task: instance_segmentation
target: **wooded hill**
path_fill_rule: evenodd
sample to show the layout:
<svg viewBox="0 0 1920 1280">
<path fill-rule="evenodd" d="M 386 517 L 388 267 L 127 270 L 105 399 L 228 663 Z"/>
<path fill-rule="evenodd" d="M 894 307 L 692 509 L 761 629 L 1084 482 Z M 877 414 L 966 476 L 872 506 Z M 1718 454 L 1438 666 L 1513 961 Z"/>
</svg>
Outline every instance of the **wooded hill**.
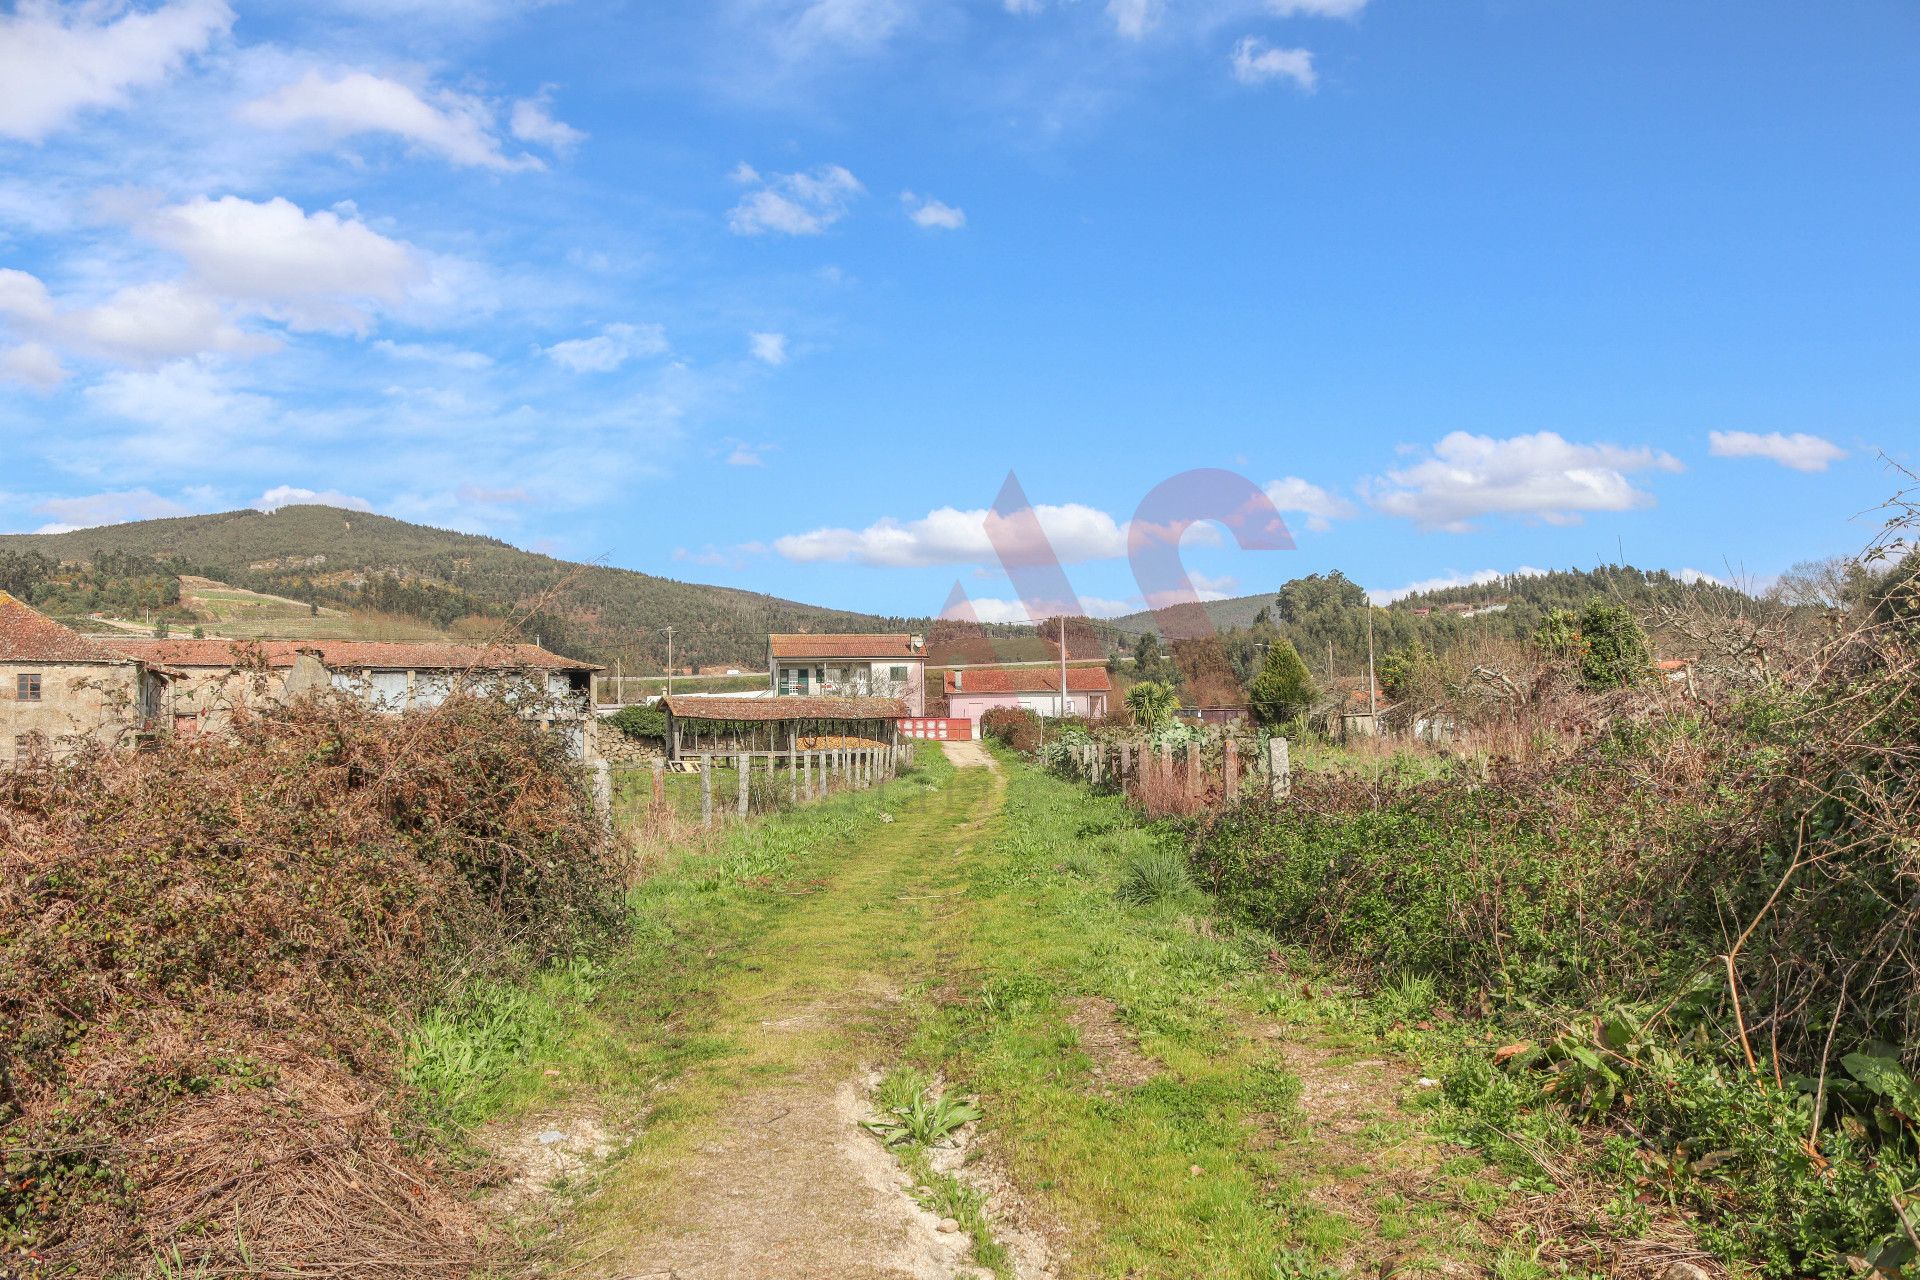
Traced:
<svg viewBox="0 0 1920 1280">
<path fill-rule="evenodd" d="M 1376 655 L 1417 648 L 1444 654 L 1462 642 L 1531 637 L 1542 617 L 1556 608 L 1577 611 L 1596 598 L 1619 602 L 1639 612 L 1689 603 L 1706 604 L 1723 613 L 1738 613 L 1756 602 L 1738 589 L 1708 581 L 1687 582 L 1667 571 L 1607 565 L 1593 570 L 1563 570 L 1505 577 L 1480 585 L 1450 587 L 1411 595 L 1372 613 Z M 1273 593 L 1212 602 L 1204 607 L 1220 632 L 1236 671 L 1245 676 L 1259 663 L 1259 646 L 1279 633 L 1292 642 L 1317 678 L 1364 674 L 1367 649 L 1366 591 L 1337 571 L 1290 580 Z M 1101 624 L 1111 646 L 1131 652 L 1135 640 L 1154 631 L 1152 613 L 1138 613 Z"/>
<path fill-rule="evenodd" d="M 0 535 L 0 565 L 24 599 L 57 599 L 63 612 L 87 607 L 91 592 L 104 593 L 92 608 L 110 610 L 127 591 L 108 583 L 77 590 L 73 580 L 99 578 L 93 566 L 111 564 L 124 571 L 113 578 L 188 573 L 328 607 L 403 616 L 479 634 L 510 624 L 559 653 L 622 665 L 629 671 L 657 670 L 665 657 L 664 627 L 673 625 L 675 665 L 763 664 L 769 631 L 925 630 L 925 620 L 890 618 L 813 606 L 758 593 L 675 580 L 618 568 L 579 564 L 521 550 L 497 539 L 443 530 L 367 513 L 309 504 L 266 513 L 250 510 L 134 522 L 55 534 Z"/>
</svg>

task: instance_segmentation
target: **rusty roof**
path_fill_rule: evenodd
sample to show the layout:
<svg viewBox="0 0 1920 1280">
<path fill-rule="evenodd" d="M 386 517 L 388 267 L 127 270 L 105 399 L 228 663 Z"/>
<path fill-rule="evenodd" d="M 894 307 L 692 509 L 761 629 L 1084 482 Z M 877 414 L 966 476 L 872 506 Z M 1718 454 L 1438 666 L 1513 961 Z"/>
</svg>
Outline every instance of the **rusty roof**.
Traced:
<svg viewBox="0 0 1920 1280">
<path fill-rule="evenodd" d="M 948 694 L 1057 693 L 1060 685 L 1059 669 L 1051 667 L 1003 667 L 999 668 L 968 668 L 963 671 L 946 673 L 944 691 Z M 1106 692 L 1111 690 L 1111 681 L 1105 667 L 1069 667 L 1067 674 L 1068 692 Z M 954 683 L 956 675 L 961 678 L 959 684 Z"/>
<path fill-rule="evenodd" d="M 680 719 L 746 721 L 899 719 L 911 714 L 903 699 L 872 697 L 838 697 L 818 695 L 752 698 L 675 695 L 662 699 L 662 704 L 670 714 Z"/>
<path fill-rule="evenodd" d="M 127 655 L 113 651 L 57 622 L 4 591 L 0 591 L 0 661 L 20 662 L 125 664 L 131 661 Z"/>
<path fill-rule="evenodd" d="M 924 651 L 913 647 L 913 637 L 906 633 L 858 633 L 832 634 L 789 633 L 769 635 L 771 654 L 776 658 L 868 658 L 925 660 Z"/>
<path fill-rule="evenodd" d="M 257 649 L 271 668 L 290 668 L 300 652 L 312 652 L 330 670 L 523 670 L 588 671 L 601 669 L 597 665 L 565 658 L 538 646 L 525 644 L 473 645 L 421 642 L 379 642 L 316 640 L 157 639 L 130 637 L 100 637 L 100 644 L 145 661 L 178 668 L 229 668 L 246 663 L 250 650 Z"/>
</svg>

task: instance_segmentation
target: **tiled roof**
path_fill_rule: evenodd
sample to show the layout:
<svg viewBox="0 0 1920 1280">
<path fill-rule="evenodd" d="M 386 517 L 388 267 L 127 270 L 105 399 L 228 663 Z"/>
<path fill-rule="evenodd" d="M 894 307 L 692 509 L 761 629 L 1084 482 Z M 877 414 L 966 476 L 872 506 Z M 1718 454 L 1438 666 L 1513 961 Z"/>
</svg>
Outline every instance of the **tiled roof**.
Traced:
<svg viewBox="0 0 1920 1280">
<path fill-rule="evenodd" d="M 769 637 L 772 656 L 776 658 L 891 658 L 924 660 L 924 651 L 913 648 L 913 637 L 907 633 L 889 634 L 774 634 Z"/>
<path fill-rule="evenodd" d="M 123 664 L 129 661 L 126 655 L 112 651 L 58 623 L 4 591 L 0 591 L 0 661 L 67 663 L 104 663 Z"/>
<path fill-rule="evenodd" d="M 865 697 L 799 696 L 767 698 L 692 697 L 681 695 L 664 698 L 662 703 L 673 716 L 681 719 L 743 721 L 899 719 L 910 714 L 904 699 Z"/>
<path fill-rule="evenodd" d="M 947 672 L 945 679 L 945 692 L 950 695 L 1051 692 L 1059 691 L 1059 670 L 1054 667 L 1004 667 L 1000 668 L 972 668 L 959 672 Z M 1111 690 L 1111 682 L 1105 667 L 1068 667 L 1067 686 L 1069 692 L 1107 692 Z"/>
<path fill-rule="evenodd" d="M 535 669 L 584 671 L 601 669 L 597 665 L 565 658 L 534 645 L 519 644 L 490 646 L 416 642 L 308 641 L 268 640 L 250 642 L 221 639 L 155 639 L 139 637 L 102 637 L 100 643 L 124 654 L 157 664 L 179 668 L 230 668 L 243 661 L 248 645 L 257 646 L 271 668 L 291 668 L 299 652 L 311 651 L 331 670 L 396 669 L 455 670 L 514 670 Z"/>
</svg>

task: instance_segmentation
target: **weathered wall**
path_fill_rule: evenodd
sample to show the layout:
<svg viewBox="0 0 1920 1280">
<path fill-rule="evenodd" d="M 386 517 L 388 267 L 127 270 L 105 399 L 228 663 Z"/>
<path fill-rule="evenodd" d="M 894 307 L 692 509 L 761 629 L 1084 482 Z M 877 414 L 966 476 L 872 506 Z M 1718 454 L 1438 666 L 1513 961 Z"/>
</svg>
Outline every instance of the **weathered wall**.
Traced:
<svg viewBox="0 0 1920 1280">
<path fill-rule="evenodd" d="M 57 755 L 71 750 L 77 738 L 87 738 L 112 746 L 129 740 L 139 721 L 139 674 L 133 664 L 65 664 L 34 662 L 0 662 L 0 758 L 12 762 L 21 751 L 20 739 L 36 733 L 46 749 Z M 17 676 L 26 673 L 41 676 L 39 701 L 19 701 Z"/>
</svg>

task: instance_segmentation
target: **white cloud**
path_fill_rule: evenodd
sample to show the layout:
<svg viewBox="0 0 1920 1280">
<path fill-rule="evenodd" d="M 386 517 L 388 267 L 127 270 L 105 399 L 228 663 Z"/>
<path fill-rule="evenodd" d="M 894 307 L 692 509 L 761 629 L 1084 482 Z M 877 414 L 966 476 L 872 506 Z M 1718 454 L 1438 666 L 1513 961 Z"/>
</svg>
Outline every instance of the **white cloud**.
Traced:
<svg viewBox="0 0 1920 1280">
<path fill-rule="evenodd" d="M 788 360 L 787 339 L 786 334 L 775 332 L 754 332 L 749 334 L 749 342 L 750 352 L 753 357 L 769 365 L 778 366 L 783 364 Z"/>
<path fill-rule="evenodd" d="M 1716 585 L 1727 585 L 1721 578 L 1693 568 L 1687 567 L 1681 570 L 1679 576 L 1683 583 L 1690 585 L 1705 583 Z"/>
<path fill-rule="evenodd" d="M 110 372 L 86 392 L 87 398 L 102 410 L 130 420 L 158 426 L 182 435 L 168 456 L 187 456 L 192 453 L 193 439 L 204 433 L 229 433 L 250 422 L 258 421 L 272 405 L 265 397 L 231 389 L 217 371 L 198 361 L 177 360 L 152 369 Z"/>
<path fill-rule="evenodd" d="M 1237 579 L 1229 575 L 1213 576 L 1189 569 L 1188 574 L 1189 581 L 1198 599 L 1202 601 L 1220 600 L 1228 598 L 1238 589 L 1239 583 Z"/>
<path fill-rule="evenodd" d="M 955 602 L 939 615 L 943 618 L 992 624 L 1029 622 L 1034 619 L 1028 605 L 1020 600 L 1008 600 L 988 597 Z M 1098 618 L 1115 617 L 1138 611 L 1144 606 L 1140 600 L 1120 600 L 1097 597 L 1079 596 L 1076 602 L 1078 615 Z"/>
<path fill-rule="evenodd" d="M 400 343 L 381 338 L 373 344 L 376 349 L 395 359 L 469 371 L 484 369 L 493 366 L 492 358 L 484 354 L 444 344 L 428 344 Z"/>
<path fill-rule="evenodd" d="M 1164 8 L 1164 0 L 1109 0 L 1106 10 L 1118 33 L 1125 38 L 1137 40 L 1142 39 L 1158 25 Z"/>
<path fill-rule="evenodd" d="M 638 325 L 618 323 L 604 326 L 601 333 L 594 337 L 562 341 L 541 350 L 551 359 L 577 373 L 608 373 L 632 358 L 662 354 L 669 348 L 663 328 L 660 324 Z"/>
<path fill-rule="evenodd" d="M 179 282 L 154 282 L 128 286 L 89 306 L 55 301 L 39 279 L 21 271 L 0 268 L 0 316 L 10 317 L 10 326 L 33 347 L 45 344 L 116 360 L 143 363 L 209 352 L 251 355 L 273 350 L 280 345 L 277 338 L 240 329 L 215 298 Z M 29 355 L 45 375 L 47 356 Z"/>
<path fill-rule="evenodd" d="M 1368 4 L 1370 0 L 1268 0 L 1268 8 L 1280 17 L 1301 16 L 1313 16 L 1333 18 L 1355 18 Z"/>
<path fill-rule="evenodd" d="M 1307 527 L 1314 532 L 1325 532 L 1331 529 L 1331 520 L 1349 518 L 1355 514 L 1353 503 L 1299 477 L 1285 477 L 1265 485 L 1264 492 L 1275 508 L 1283 513 L 1303 514 L 1307 516 Z"/>
<path fill-rule="evenodd" d="M 370 133 L 391 134 L 460 165 L 506 170 L 543 168 L 537 156 L 506 156 L 494 131 L 493 111 L 482 99 L 448 90 L 431 91 L 432 102 L 411 86 L 359 70 L 331 78 L 311 69 L 301 79 L 269 95 L 244 104 L 239 111 L 242 119 L 261 126 L 284 128 L 312 125 L 334 138 Z M 549 128 L 567 128 L 548 119 Z M 516 137 L 520 113 L 515 109 Z"/>
<path fill-rule="evenodd" d="M 1288 79 L 1303 91 L 1312 92 L 1317 86 L 1318 75 L 1314 67 L 1312 51 L 1302 48 L 1284 48 L 1273 46 L 1253 36 L 1246 36 L 1237 43 L 1231 55 L 1231 65 L 1235 78 L 1243 84 L 1263 84 L 1278 78 Z"/>
<path fill-rule="evenodd" d="M 919 519 L 903 523 L 889 516 L 863 529 L 825 528 L 775 539 L 774 550 L 785 558 L 800 562 L 850 561 L 871 566 L 901 567 L 943 564 L 995 564 L 999 560 L 988 532 L 989 511 L 942 507 Z M 1080 504 L 1039 505 L 1032 508 L 1054 554 L 1062 564 L 1126 555 L 1126 535 L 1110 515 Z"/>
<path fill-rule="evenodd" d="M 178 283 L 156 282 L 125 287 L 96 306 L 77 309 L 62 316 L 56 327 L 72 344 L 120 359 L 143 362 L 214 352 L 251 355 L 274 351 L 282 344 L 275 337 L 242 331 L 214 298 Z"/>
<path fill-rule="evenodd" d="M 764 444 L 758 444 L 737 440 L 730 440 L 726 442 L 728 450 L 725 462 L 731 466 L 764 466 L 764 453 L 773 450 L 775 446 Z"/>
<path fill-rule="evenodd" d="M 1511 571 L 1484 569 L 1467 573 L 1455 571 L 1410 583 L 1402 587 L 1390 589 L 1369 589 L 1367 593 L 1371 602 L 1377 605 L 1387 605 L 1411 595 L 1454 587 L 1487 585 L 1508 577 L 1536 577 L 1545 574 L 1546 570 L 1524 565 Z"/>
<path fill-rule="evenodd" d="M 36 504 L 33 509 L 38 514 L 55 517 L 55 527 L 41 530 L 63 532 L 136 520 L 160 518 L 190 514 L 189 508 L 177 502 L 163 498 L 144 488 L 72 497 L 47 499 Z"/>
<path fill-rule="evenodd" d="M 267 490 L 249 505 L 255 510 L 271 512 L 290 505 L 323 505 L 367 512 L 373 512 L 373 506 L 367 500 L 332 489 L 318 491 L 308 488 L 291 486 L 282 484 Z"/>
<path fill-rule="evenodd" d="M 281 196 L 261 203 L 227 195 L 215 201 L 202 197 L 157 211 L 142 220 L 137 229 L 148 238 L 183 257 L 197 281 L 209 291 L 258 305 L 263 313 L 301 329 L 364 333 L 371 322 L 370 310 L 375 303 L 399 303 L 414 286 L 430 282 L 428 269 L 411 245 L 381 235 L 356 218 L 322 210 L 310 214 Z"/>
<path fill-rule="evenodd" d="M 923 197 L 906 190 L 901 196 L 909 217 L 918 226 L 928 229 L 958 230 L 966 225 L 965 211 L 929 196 Z"/>
<path fill-rule="evenodd" d="M 911 10 L 902 0 L 804 0 L 788 22 L 778 29 L 777 39 L 780 50 L 789 58 L 805 58 L 822 48 L 835 48 L 858 52 L 871 51 L 881 46 L 904 24 Z"/>
<path fill-rule="evenodd" d="M 40 343 L 27 343 L 10 348 L 0 349 L 0 380 L 9 381 L 40 391 L 51 391 L 63 383 L 68 375 L 54 351 Z"/>
<path fill-rule="evenodd" d="M 759 184 L 758 189 L 747 193 L 728 215 L 728 226 L 737 235 L 756 235 L 772 232 L 790 235 L 816 235 L 844 217 L 852 200 L 865 192 L 863 186 L 846 168 L 836 165 L 821 166 L 807 172 L 774 175 L 763 180 L 759 174 L 743 163 L 733 172 L 733 179 L 744 184 Z"/>
<path fill-rule="evenodd" d="M 1821 437 L 1806 433 L 1785 434 L 1777 432 L 1762 434 L 1740 431 L 1711 431 L 1709 437 L 1711 455 L 1718 457 L 1736 458 L 1753 457 L 1769 459 L 1791 469 L 1807 472 L 1824 472 L 1831 463 L 1848 457 L 1847 451 Z"/>
<path fill-rule="evenodd" d="M 181 0 L 146 11 L 124 11 L 124 6 L 104 3 L 57 4 L 47 0 L 22 0 L 10 14 L 0 14 L 0 135 L 38 143 L 83 109 L 124 105 L 129 90 L 157 84 L 232 25 L 234 14 L 224 0 Z"/>
<path fill-rule="evenodd" d="M 543 146 L 565 155 L 589 136 L 585 132 L 554 118 L 551 113 L 551 99 L 544 93 L 537 98 L 518 100 L 511 109 L 510 128 L 514 137 L 524 142 Z"/>
<path fill-rule="evenodd" d="M 1455 431 L 1434 445 L 1430 456 L 1408 467 L 1390 470 L 1370 487 L 1368 500 L 1378 510 L 1415 521 L 1421 528 L 1465 532 L 1474 518 L 1489 514 L 1522 515 L 1554 524 L 1577 524 L 1585 511 L 1624 511 L 1653 505 L 1654 497 L 1630 483 L 1628 473 L 1649 470 L 1680 471 L 1683 466 L 1668 453 L 1644 447 L 1573 443 L 1550 431 L 1501 439 Z"/>
</svg>

